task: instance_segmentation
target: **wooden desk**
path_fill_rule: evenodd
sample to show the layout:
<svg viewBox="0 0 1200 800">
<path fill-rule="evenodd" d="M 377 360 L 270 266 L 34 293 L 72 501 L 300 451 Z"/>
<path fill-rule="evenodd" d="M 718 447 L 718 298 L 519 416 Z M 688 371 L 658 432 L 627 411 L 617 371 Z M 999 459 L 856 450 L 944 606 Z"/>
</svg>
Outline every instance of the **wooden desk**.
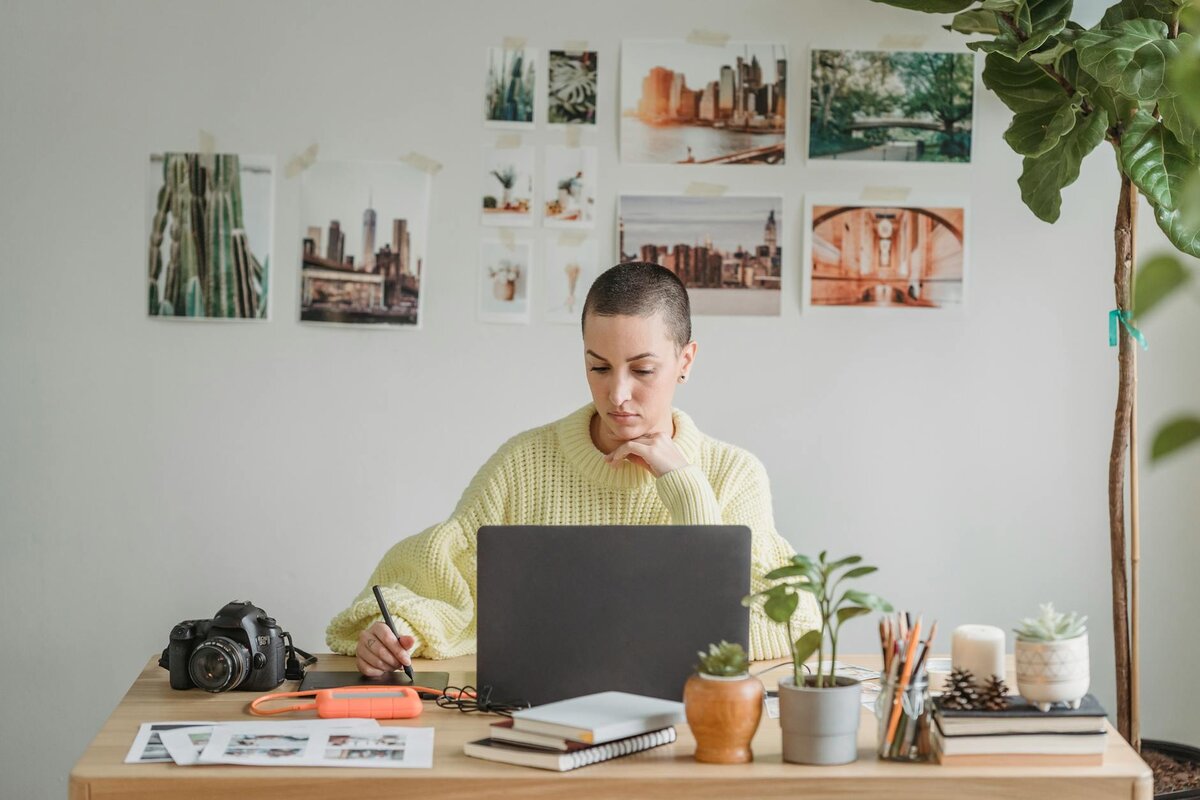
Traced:
<svg viewBox="0 0 1200 800">
<path fill-rule="evenodd" d="M 981 797 L 1030 800 L 1034 798 L 1150 800 L 1152 793 L 1151 770 L 1112 728 L 1103 767 L 945 767 L 934 764 L 902 764 L 879 761 L 874 754 L 875 718 L 864 708 L 857 763 L 835 767 L 811 767 L 782 763 L 779 721 L 764 718 L 753 742 L 755 763 L 733 766 L 697 764 L 691 757 L 695 742 L 684 725 L 675 744 L 569 772 L 559 773 L 471 759 L 461 753 L 464 742 L 485 737 L 493 717 L 437 708 L 431 701 L 419 718 L 380 724 L 436 728 L 434 766 L 429 770 L 246 767 L 216 765 L 181 767 L 171 764 L 122 764 L 140 723 L 176 720 L 250 720 L 245 706 L 256 694 L 237 692 L 218 694 L 172 691 L 166 673 L 153 657 L 70 773 L 71 800 L 111 798 L 186 798 L 245 797 L 302 800 L 306 798 L 386 798 L 577 797 L 634 800 L 641 798 L 839 798 L 870 798 L 940 800 Z M 452 685 L 475 682 L 473 656 L 443 661 L 415 661 L 415 669 L 450 671 Z M 355 669 L 351 658 L 321 655 L 319 669 Z M 878 667 L 878 657 L 844 656 L 844 662 Z M 787 669 L 779 668 L 762 676 L 769 689 Z M 756 673 L 778 662 L 756 662 L 751 669 Z M 278 691 L 295 691 L 294 683 L 284 683 Z M 305 715 L 293 714 L 275 719 L 301 719 Z"/>
</svg>

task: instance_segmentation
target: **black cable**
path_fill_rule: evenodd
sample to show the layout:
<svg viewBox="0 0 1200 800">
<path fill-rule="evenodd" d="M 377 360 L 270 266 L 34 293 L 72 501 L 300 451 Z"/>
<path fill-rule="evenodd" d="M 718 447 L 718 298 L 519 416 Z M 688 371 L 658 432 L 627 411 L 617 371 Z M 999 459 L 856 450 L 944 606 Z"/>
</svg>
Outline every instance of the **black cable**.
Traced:
<svg viewBox="0 0 1200 800">
<path fill-rule="evenodd" d="M 285 680 L 302 680 L 305 676 L 305 668 L 317 662 L 317 657 L 295 646 L 291 634 L 285 631 L 281 635 L 287 645 L 287 656 L 285 670 Z M 297 652 L 304 657 L 303 663 L 296 657 Z"/>
<path fill-rule="evenodd" d="M 436 704 L 442 708 L 455 708 L 464 713 L 492 713 L 510 717 L 513 711 L 529 708 L 530 704 L 524 701 L 506 702 L 495 701 L 491 699 L 493 689 L 490 685 L 477 690 L 474 686 L 467 685 L 463 687 L 447 686 L 441 695 L 436 698 Z"/>
</svg>

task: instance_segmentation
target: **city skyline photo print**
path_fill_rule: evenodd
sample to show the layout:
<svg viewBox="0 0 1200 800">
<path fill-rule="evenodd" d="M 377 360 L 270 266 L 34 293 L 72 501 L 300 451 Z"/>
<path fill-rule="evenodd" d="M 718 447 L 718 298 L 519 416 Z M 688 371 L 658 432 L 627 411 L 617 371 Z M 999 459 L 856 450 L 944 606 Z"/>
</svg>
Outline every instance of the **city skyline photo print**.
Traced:
<svg viewBox="0 0 1200 800">
<path fill-rule="evenodd" d="M 621 262 L 646 261 L 671 269 L 686 286 L 694 315 L 755 315 L 776 316 L 780 314 L 782 197 L 770 196 L 621 195 L 619 204 L 618 245 Z"/>
<path fill-rule="evenodd" d="M 301 321 L 384 326 L 420 326 L 431 178 L 427 172 L 396 162 L 318 161 L 301 174 Z"/>
<path fill-rule="evenodd" d="M 622 43 L 620 98 L 620 150 L 622 162 L 670 164 L 782 164 L 785 159 L 787 106 L 787 48 L 784 44 L 731 42 L 719 47 L 678 41 L 626 41 Z"/>
</svg>

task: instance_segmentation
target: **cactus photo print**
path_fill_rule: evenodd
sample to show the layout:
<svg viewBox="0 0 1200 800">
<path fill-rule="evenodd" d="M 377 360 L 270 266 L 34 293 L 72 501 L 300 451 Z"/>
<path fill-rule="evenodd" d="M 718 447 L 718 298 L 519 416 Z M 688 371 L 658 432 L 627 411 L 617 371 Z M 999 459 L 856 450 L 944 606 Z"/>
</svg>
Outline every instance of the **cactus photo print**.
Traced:
<svg viewBox="0 0 1200 800">
<path fill-rule="evenodd" d="M 148 260 L 148 314 L 156 317 L 228 319 L 267 319 L 269 315 L 268 289 L 273 199 L 273 160 L 268 157 L 176 152 L 150 155 L 147 174 Z"/>
<path fill-rule="evenodd" d="M 528 129 L 534 128 L 534 113 L 536 78 L 536 51 L 522 46 L 512 47 L 492 47 L 487 50 L 487 71 L 485 87 L 485 127 Z"/>
</svg>

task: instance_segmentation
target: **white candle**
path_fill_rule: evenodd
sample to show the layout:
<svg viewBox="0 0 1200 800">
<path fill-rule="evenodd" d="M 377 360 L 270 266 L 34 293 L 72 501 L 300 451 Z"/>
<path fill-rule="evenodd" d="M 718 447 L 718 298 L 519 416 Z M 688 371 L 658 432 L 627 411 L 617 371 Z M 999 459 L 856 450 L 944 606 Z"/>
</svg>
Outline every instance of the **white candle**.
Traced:
<svg viewBox="0 0 1200 800">
<path fill-rule="evenodd" d="M 971 671 L 977 686 L 982 686 L 993 675 L 1003 678 L 1005 673 L 1005 635 L 1003 630 L 994 626 L 969 624 L 958 626 L 954 631 L 952 637 L 952 668 Z"/>
</svg>

